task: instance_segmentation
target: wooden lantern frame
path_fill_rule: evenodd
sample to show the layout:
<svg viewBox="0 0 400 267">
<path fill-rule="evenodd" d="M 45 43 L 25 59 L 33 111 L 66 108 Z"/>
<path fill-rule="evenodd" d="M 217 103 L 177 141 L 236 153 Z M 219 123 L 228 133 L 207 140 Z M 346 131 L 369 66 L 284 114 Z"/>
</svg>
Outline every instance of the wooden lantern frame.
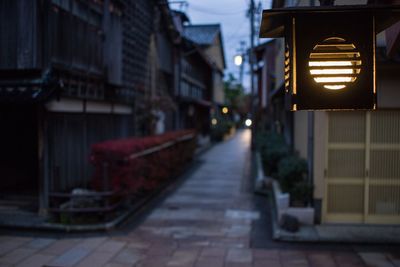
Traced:
<svg viewBox="0 0 400 267">
<path fill-rule="evenodd" d="M 291 110 L 343 110 L 376 109 L 377 92 L 376 87 L 376 75 L 375 52 L 376 34 L 390 26 L 399 20 L 400 14 L 400 6 L 330 6 L 322 7 L 285 8 L 278 9 L 264 10 L 260 31 L 260 38 L 270 37 L 269 38 L 285 37 L 285 90 L 287 98 L 286 105 Z M 312 74 L 310 61 L 315 60 L 311 57 L 322 57 L 326 54 L 324 64 L 353 62 L 350 67 L 346 67 L 349 74 L 334 75 L 327 69 L 342 73 L 345 67 L 341 66 L 337 67 L 333 66 L 321 67 L 313 72 L 319 71 L 320 76 L 316 77 Z M 331 45 L 336 51 L 330 50 L 326 53 L 315 53 L 315 48 L 329 45 L 322 45 L 327 40 L 340 40 L 342 46 L 336 45 Z M 323 81 L 333 84 L 328 86 L 318 82 Z M 347 59 L 334 57 L 344 54 Z M 350 46 L 351 50 L 339 50 Z M 335 83 L 331 81 L 342 81 L 342 83 Z M 326 88 L 334 89 L 338 90 L 330 90 Z"/>
</svg>

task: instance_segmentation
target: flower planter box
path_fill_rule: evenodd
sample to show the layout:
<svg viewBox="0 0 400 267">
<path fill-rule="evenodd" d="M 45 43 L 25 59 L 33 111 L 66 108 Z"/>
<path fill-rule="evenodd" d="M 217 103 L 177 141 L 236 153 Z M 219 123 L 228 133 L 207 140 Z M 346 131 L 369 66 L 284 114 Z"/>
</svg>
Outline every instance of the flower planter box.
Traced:
<svg viewBox="0 0 400 267">
<path fill-rule="evenodd" d="M 130 195 L 155 190 L 167 180 L 179 173 L 188 162 L 192 159 L 196 145 L 195 132 L 192 130 L 181 130 L 183 131 L 170 132 L 160 135 L 138 138 L 132 138 L 107 141 L 93 145 L 90 158 L 95 170 L 94 173 L 92 183 L 93 188 L 100 191 L 109 190 L 119 191 L 126 195 Z"/>
<path fill-rule="evenodd" d="M 279 183 L 275 179 L 271 178 L 272 180 L 272 185 L 274 200 L 278 217 L 278 221 L 282 220 L 281 219 L 283 214 L 287 214 L 296 217 L 300 223 L 307 225 L 314 225 L 314 219 L 315 211 L 313 207 L 292 207 L 289 205 L 290 201 L 290 195 L 287 193 L 283 193 L 280 188 Z"/>
<path fill-rule="evenodd" d="M 283 193 L 277 180 L 271 177 L 265 177 L 261 162 L 261 158 L 258 152 L 256 156 L 257 158 L 257 165 L 258 167 L 257 180 L 259 184 L 262 183 L 271 187 L 272 189 L 275 208 L 277 215 L 277 222 L 281 221 L 283 215 L 286 214 L 296 217 L 300 223 L 307 225 L 314 225 L 314 219 L 315 211 L 313 207 L 294 207 L 290 206 L 290 193 Z"/>
</svg>

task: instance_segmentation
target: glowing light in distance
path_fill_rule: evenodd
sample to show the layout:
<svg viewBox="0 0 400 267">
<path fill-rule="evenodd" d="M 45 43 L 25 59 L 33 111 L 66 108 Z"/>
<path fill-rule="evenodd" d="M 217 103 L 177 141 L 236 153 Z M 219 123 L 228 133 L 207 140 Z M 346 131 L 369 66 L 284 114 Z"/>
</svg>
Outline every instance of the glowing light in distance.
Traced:
<svg viewBox="0 0 400 267">
<path fill-rule="evenodd" d="M 225 114 L 226 114 L 230 111 L 229 110 L 227 107 L 223 107 L 222 109 L 222 113 Z"/>
<path fill-rule="evenodd" d="M 243 57 L 240 55 L 236 55 L 234 58 L 234 63 L 237 67 L 238 66 L 242 65 L 243 61 Z"/>
<path fill-rule="evenodd" d="M 216 125 L 218 123 L 217 119 L 213 118 L 211 121 L 211 123 L 212 125 Z"/>
<path fill-rule="evenodd" d="M 248 127 L 250 127 L 252 124 L 252 120 L 250 119 L 246 119 L 245 121 L 245 125 Z"/>
</svg>

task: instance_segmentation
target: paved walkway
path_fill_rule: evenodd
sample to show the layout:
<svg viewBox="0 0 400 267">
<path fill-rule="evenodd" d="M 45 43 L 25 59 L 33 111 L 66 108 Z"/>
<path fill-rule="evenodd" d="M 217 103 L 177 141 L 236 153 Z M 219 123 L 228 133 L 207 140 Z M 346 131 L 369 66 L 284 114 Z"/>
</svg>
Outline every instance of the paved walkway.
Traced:
<svg viewBox="0 0 400 267">
<path fill-rule="evenodd" d="M 150 214 L 143 223 L 125 235 L 111 234 L 85 238 L 65 238 L 61 239 L 32 237 L 0 236 L 0 266 L 92 266 L 97 267 L 104 266 L 113 267 L 136 266 L 218 267 L 286 267 L 290 266 L 299 267 L 357 267 L 366 266 L 358 255 L 352 252 L 299 250 L 283 249 L 250 249 L 251 224 L 253 220 L 257 220 L 261 214 L 253 210 L 252 197 L 246 188 L 248 183 L 244 177 L 248 177 L 249 151 L 250 132 L 242 130 L 232 139 L 216 146 L 202 156 L 204 162 L 185 183 L 154 210 Z"/>
</svg>

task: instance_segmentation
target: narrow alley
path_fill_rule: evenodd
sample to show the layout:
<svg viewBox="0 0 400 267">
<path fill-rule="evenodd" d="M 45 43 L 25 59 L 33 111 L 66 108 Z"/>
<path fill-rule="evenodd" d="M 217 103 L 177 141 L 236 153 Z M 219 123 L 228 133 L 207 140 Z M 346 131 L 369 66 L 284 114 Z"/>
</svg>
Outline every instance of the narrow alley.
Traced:
<svg viewBox="0 0 400 267">
<path fill-rule="evenodd" d="M 337 250 L 328 251 L 307 249 L 303 250 L 282 247 L 270 249 L 254 249 L 251 245 L 252 222 L 260 218 L 260 213 L 253 209 L 252 194 L 249 189 L 250 130 L 239 131 L 232 139 L 214 146 L 200 157 L 201 164 L 187 179 L 187 180 L 154 209 L 142 223 L 123 233 L 101 233 L 87 237 L 68 236 L 53 238 L 44 238 L 39 235 L 25 236 L 0 236 L 0 266 L 103 266 L 112 267 L 135 266 L 144 266 L 221 267 L 257 267 L 262 266 L 275 267 L 298 266 L 341 266 L 352 267 L 365 266 L 358 254 L 349 251 Z"/>
<path fill-rule="evenodd" d="M 0 248 L 0 267 L 20 266 L 33 267 L 321 267 L 400 267 L 400 0 L 237 0 L 0 0 Z"/>
</svg>

